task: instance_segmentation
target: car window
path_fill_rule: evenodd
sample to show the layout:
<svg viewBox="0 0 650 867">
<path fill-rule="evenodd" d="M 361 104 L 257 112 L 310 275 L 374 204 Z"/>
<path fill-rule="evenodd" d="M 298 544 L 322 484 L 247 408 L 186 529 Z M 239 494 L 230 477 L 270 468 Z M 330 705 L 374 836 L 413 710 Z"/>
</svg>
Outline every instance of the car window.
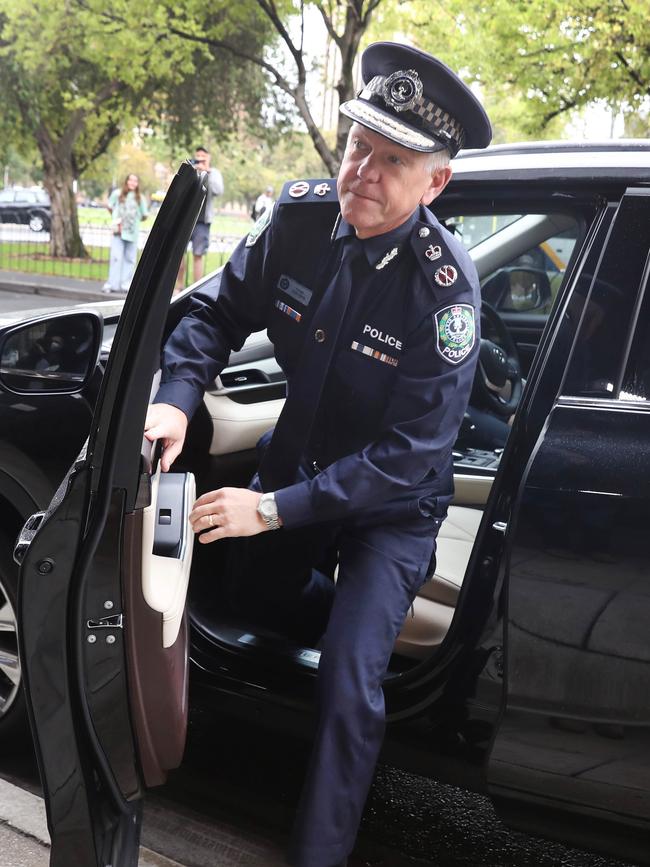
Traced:
<svg viewBox="0 0 650 867">
<path fill-rule="evenodd" d="M 625 196 L 618 210 L 615 222 L 605 246 L 594 250 L 595 255 L 604 255 L 594 269 L 585 268 L 581 278 L 589 282 L 589 292 L 584 309 L 573 304 L 575 291 L 569 301 L 564 315 L 574 322 L 577 332 L 563 390 L 566 396 L 630 400 L 646 400 L 650 390 L 649 357 L 648 350 L 650 302 L 645 298 L 639 311 L 639 300 L 648 280 L 648 215 L 650 211 L 650 197 L 642 195 Z"/>
<path fill-rule="evenodd" d="M 644 298 L 637 321 L 636 328 L 622 383 L 619 399 L 626 401 L 650 401 L 650 295 L 648 283 L 648 276 L 646 273 L 646 284 L 644 288 Z"/>
<path fill-rule="evenodd" d="M 4 190 L 0 192 L 0 202 L 13 202 L 14 198 L 14 194 L 12 190 Z"/>
<path fill-rule="evenodd" d="M 28 191 L 20 191 L 16 193 L 16 202 L 25 203 L 35 203 L 37 200 L 35 193 Z"/>
<path fill-rule="evenodd" d="M 520 214 L 478 214 L 454 216 L 444 219 L 445 225 L 454 232 L 472 256 L 479 272 L 483 298 L 501 312 L 548 314 L 557 295 L 578 237 L 579 223 L 575 217 L 558 214 Z"/>
</svg>

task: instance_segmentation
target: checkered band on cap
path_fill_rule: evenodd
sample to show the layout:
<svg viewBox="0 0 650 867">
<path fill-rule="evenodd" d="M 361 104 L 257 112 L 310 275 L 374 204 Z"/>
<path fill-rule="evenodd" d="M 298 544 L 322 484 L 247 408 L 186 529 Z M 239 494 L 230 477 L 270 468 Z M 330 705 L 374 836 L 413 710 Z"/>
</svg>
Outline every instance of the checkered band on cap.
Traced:
<svg viewBox="0 0 650 867">
<path fill-rule="evenodd" d="M 415 120 L 423 131 L 429 133 L 450 148 L 453 156 L 462 147 L 465 140 L 465 131 L 458 121 L 448 112 L 422 94 L 414 96 L 409 105 L 409 109 L 401 114 L 399 118 L 411 123 Z M 386 99 L 384 84 L 387 80 L 386 76 L 374 76 L 365 86 L 357 98 L 366 100 L 385 109 L 391 110 L 395 107 Z"/>
</svg>

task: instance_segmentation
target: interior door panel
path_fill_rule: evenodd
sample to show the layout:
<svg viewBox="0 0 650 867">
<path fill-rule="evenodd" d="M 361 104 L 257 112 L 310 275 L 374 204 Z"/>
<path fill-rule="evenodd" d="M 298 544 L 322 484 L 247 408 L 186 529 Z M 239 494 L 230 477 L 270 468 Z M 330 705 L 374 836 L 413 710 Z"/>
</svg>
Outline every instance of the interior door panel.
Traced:
<svg viewBox="0 0 650 867">
<path fill-rule="evenodd" d="M 160 641 L 163 648 L 171 648 L 177 640 L 183 616 L 192 560 L 193 536 L 189 523 L 189 512 L 196 497 L 196 486 L 193 473 L 169 473 L 162 476 L 159 468 L 151 481 L 151 502 L 143 511 L 142 544 L 142 589 L 144 598 L 148 605 L 160 615 Z"/>
<path fill-rule="evenodd" d="M 275 425 L 284 404 L 284 399 L 274 399 L 259 401 L 252 403 L 242 403 L 231 398 L 228 393 L 207 392 L 204 401 L 212 422 L 213 433 L 210 448 L 210 455 L 223 455 L 254 448 L 261 435 Z"/>
<path fill-rule="evenodd" d="M 124 590 L 128 609 L 131 613 L 126 631 L 126 644 L 129 661 L 129 683 L 133 721 L 145 784 L 151 786 L 164 784 L 168 771 L 180 765 L 184 749 L 187 725 L 188 679 L 187 626 L 185 603 L 194 543 L 187 515 L 195 497 L 194 477 L 190 474 L 170 474 L 161 478 L 158 472 L 151 480 L 151 501 L 146 507 L 128 515 L 125 521 L 123 567 Z"/>
</svg>

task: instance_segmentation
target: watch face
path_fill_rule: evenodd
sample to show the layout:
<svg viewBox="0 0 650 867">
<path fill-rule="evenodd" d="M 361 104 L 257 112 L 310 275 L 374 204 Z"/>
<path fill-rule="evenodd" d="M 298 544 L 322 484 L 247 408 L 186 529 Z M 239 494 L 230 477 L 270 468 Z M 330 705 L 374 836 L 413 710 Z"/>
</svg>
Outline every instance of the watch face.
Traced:
<svg viewBox="0 0 650 867">
<path fill-rule="evenodd" d="M 266 520 L 270 520 L 275 518 L 277 514 L 277 510 L 274 499 L 271 497 L 268 498 L 262 497 L 259 503 L 259 510 L 262 516 Z"/>
</svg>

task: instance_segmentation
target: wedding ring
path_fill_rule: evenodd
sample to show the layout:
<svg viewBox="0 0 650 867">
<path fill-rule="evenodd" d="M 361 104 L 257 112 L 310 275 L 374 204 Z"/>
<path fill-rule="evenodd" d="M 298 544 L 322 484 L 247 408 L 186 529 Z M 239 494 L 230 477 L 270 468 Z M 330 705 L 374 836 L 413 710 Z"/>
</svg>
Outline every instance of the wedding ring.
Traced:
<svg viewBox="0 0 650 867">
<path fill-rule="evenodd" d="M 209 526 L 212 527 L 213 527 L 213 516 L 211 512 L 209 515 L 208 513 L 208 518 Z"/>
</svg>

